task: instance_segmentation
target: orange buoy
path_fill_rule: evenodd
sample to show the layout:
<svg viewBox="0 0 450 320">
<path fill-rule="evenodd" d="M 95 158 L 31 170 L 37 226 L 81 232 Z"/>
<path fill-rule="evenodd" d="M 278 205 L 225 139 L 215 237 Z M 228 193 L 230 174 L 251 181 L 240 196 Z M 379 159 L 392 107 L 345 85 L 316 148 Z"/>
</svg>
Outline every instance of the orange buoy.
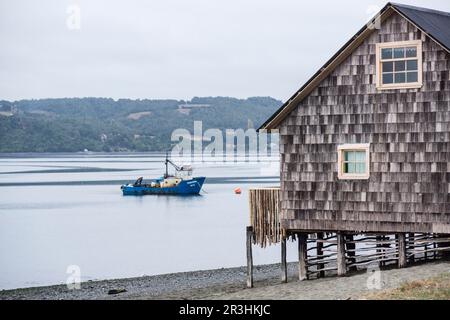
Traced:
<svg viewBox="0 0 450 320">
<path fill-rule="evenodd" d="M 235 194 L 241 194 L 241 189 L 238 187 L 234 189 Z"/>
</svg>

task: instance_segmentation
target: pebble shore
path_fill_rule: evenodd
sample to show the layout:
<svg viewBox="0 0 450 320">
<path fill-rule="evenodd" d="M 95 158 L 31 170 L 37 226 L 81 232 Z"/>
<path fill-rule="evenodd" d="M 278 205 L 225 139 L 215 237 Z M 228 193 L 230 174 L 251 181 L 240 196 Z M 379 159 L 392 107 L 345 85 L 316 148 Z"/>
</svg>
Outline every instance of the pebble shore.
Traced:
<svg viewBox="0 0 450 320">
<path fill-rule="evenodd" d="M 255 288 L 246 289 L 246 268 L 242 267 L 178 273 L 132 278 L 83 282 L 80 289 L 69 290 L 66 285 L 60 285 L 9 290 L 0 291 L 0 300 L 11 299 L 41 300 L 122 299 L 357 299 L 374 290 L 395 288 L 407 281 L 419 280 L 435 276 L 445 272 L 450 272 L 450 261 L 438 261 L 409 267 L 404 269 L 390 268 L 379 273 L 379 286 L 369 278 L 372 274 L 363 271 L 344 277 L 329 276 L 319 279 L 304 281 L 297 281 L 297 263 L 288 263 L 288 271 L 289 279 L 288 283 L 280 283 L 280 268 L 279 264 L 255 266 L 254 270 Z"/>
</svg>

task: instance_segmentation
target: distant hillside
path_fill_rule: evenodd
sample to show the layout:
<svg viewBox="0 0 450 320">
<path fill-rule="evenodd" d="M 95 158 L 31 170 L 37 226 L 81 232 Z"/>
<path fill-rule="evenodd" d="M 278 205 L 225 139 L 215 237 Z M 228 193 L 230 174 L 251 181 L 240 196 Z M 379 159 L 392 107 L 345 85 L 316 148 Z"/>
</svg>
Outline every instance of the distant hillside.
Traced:
<svg viewBox="0 0 450 320">
<path fill-rule="evenodd" d="M 194 120 L 203 120 L 203 130 L 210 128 L 228 129 L 247 128 L 249 123 L 253 123 L 255 129 L 283 103 L 270 97 L 254 97 L 246 99 L 240 99 L 225 97 L 196 97 L 190 101 L 168 100 L 142 100 L 95 98 L 78 98 L 7 101 L 0 101 L 0 152 L 77 152 L 86 149 L 90 151 L 162 151 L 170 149 L 170 135 L 175 128 L 185 128 L 192 132 Z"/>
</svg>

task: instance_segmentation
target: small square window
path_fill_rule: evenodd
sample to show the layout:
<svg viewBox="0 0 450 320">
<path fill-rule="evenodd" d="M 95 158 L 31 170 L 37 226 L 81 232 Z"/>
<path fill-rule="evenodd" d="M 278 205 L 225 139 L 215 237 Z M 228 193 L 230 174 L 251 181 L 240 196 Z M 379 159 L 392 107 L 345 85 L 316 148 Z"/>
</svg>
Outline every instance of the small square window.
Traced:
<svg viewBox="0 0 450 320">
<path fill-rule="evenodd" d="M 338 146 L 338 179 L 369 179 L 369 144 L 349 144 L 347 145 L 342 145 Z"/>
<path fill-rule="evenodd" d="M 365 150 L 343 150 L 344 157 L 343 164 L 344 164 L 343 173 L 364 173 L 365 171 L 366 162 L 365 157 L 366 159 L 366 154 Z"/>
<path fill-rule="evenodd" d="M 407 41 L 384 43 L 378 43 L 376 46 L 376 81 L 378 89 L 414 88 L 420 88 L 422 85 L 422 43 L 419 39 L 415 41 Z"/>
</svg>

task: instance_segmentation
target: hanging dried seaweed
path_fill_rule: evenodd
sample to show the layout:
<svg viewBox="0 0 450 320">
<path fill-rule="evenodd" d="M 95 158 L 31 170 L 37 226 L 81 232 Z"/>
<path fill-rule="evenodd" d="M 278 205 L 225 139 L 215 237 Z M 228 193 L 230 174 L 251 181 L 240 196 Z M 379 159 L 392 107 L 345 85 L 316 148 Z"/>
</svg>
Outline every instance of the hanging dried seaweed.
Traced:
<svg viewBox="0 0 450 320">
<path fill-rule="evenodd" d="M 274 244 L 280 242 L 282 235 L 282 231 L 280 225 L 280 188 L 260 188 L 258 189 L 250 189 L 249 192 L 250 220 L 250 226 L 252 226 L 254 231 L 254 244 L 257 244 L 264 248 L 268 245 Z"/>
</svg>

